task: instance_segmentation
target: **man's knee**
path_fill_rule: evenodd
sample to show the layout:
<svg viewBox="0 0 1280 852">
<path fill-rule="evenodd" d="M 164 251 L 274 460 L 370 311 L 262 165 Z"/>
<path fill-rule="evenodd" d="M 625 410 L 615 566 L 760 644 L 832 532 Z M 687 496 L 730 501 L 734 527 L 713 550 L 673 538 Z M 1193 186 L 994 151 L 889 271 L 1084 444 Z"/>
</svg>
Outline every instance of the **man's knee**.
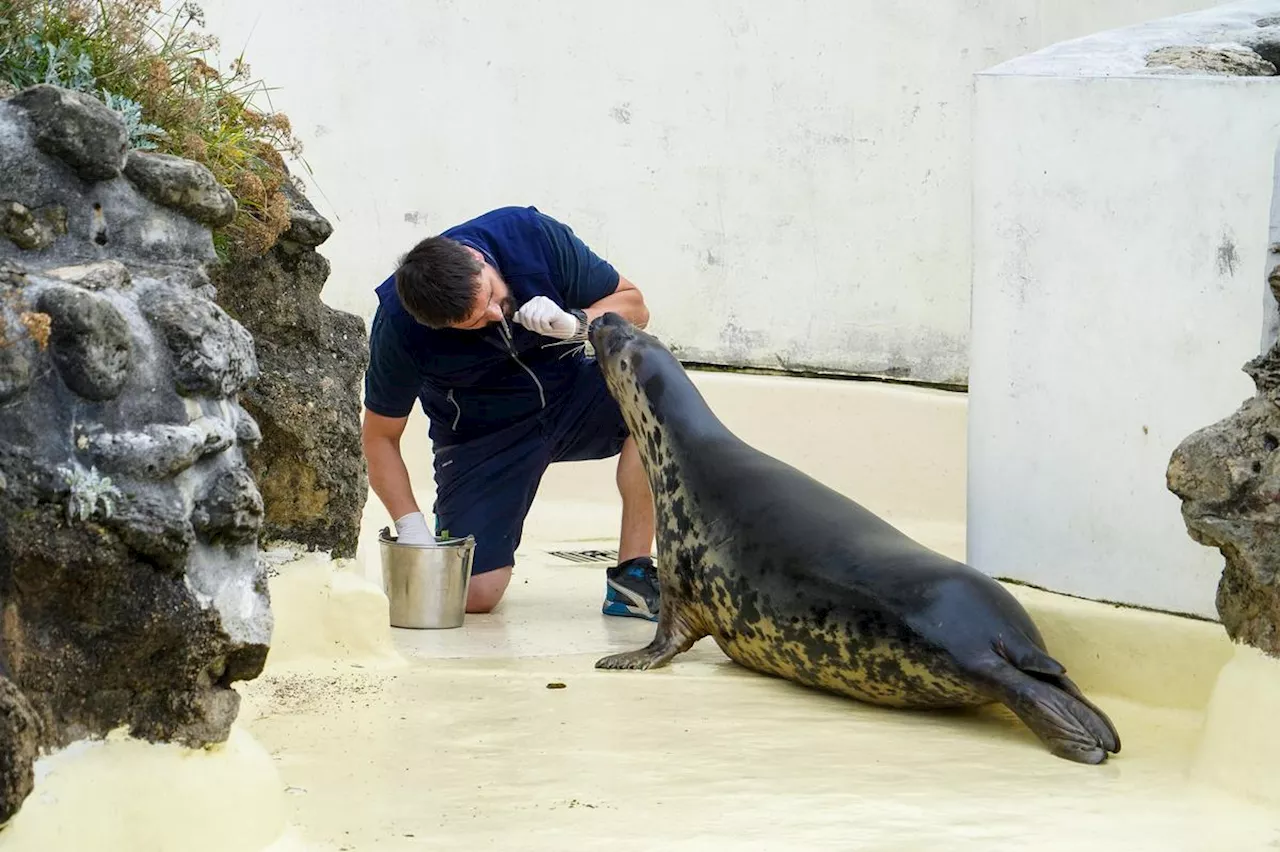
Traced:
<svg viewBox="0 0 1280 852">
<path fill-rule="evenodd" d="M 512 567 L 508 566 L 472 576 L 469 585 L 467 607 L 467 613 L 487 613 L 493 610 L 501 600 L 512 576 Z"/>
</svg>

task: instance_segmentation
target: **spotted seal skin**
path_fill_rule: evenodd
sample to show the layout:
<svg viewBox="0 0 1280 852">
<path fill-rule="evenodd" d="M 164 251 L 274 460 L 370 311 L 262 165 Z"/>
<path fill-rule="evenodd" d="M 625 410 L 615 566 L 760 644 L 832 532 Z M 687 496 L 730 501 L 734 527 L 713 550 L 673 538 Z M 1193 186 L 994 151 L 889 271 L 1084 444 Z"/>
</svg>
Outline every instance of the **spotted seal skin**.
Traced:
<svg viewBox="0 0 1280 852">
<path fill-rule="evenodd" d="M 643 649 L 600 658 L 597 669 L 647 669 L 663 665 L 709 635 L 729 658 L 749 669 L 877 705 L 913 709 L 969 707 L 997 702 L 1009 708 L 1060 758 L 1096 765 L 1120 750 L 1119 736 L 1107 716 L 1084 696 L 1050 654 L 1029 614 L 1003 586 L 979 571 L 922 546 L 857 503 L 737 438 L 718 420 L 667 347 L 615 314 L 605 314 L 591 324 L 590 340 L 609 387 L 636 439 L 655 500 L 661 609 L 654 640 Z"/>
</svg>

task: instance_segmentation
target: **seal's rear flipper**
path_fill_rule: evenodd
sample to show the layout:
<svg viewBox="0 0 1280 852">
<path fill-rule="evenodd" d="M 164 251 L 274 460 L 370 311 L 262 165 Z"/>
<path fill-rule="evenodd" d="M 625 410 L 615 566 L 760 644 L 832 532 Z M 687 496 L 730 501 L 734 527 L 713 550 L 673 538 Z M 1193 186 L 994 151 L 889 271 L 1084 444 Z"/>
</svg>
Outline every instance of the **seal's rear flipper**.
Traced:
<svg viewBox="0 0 1280 852">
<path fill-rule="evenodd" d="M 1066 668 L 1044 650 L 1021 634 L 1016 634 L 1008 637 L 1002 636 L 995 643 L 994 650 L 1007 661 L 1022 671 L 1041 675 L 1058 676 L 1065 675 Z"/>
<path fill-rule="evenodd" d="M 1024 672 L 1010 666 L 1001 666 L 995 677 L 1001 692 L 999 700 L 1019 717 L 1046 745 L 1054 755 L 1077 762 L 1095 764 L 1105 761 L 1109 753 L 1119 753 L 1121 746 L 1119 736 L 1107 715 L 1088 701 L 1065 675 L 1049 675 Z"/>
<path fill-rule="evenodd" d="M 1075 699 L 1103 721 L 1114 747 L 1107 749 L 1112 752 L 1120 752 L 1119 736 L 1106 714 L 1088 699 L 1071 679 L 1067 677 L 1065 667 L 1045 650 L 1022 635 L 1017 635 L 1006 642 L 1003 637 L 997 641 L 995 649 L 998 654 L 1022 672 L 1051 686 L 1059 688 Z"/>
</svg>

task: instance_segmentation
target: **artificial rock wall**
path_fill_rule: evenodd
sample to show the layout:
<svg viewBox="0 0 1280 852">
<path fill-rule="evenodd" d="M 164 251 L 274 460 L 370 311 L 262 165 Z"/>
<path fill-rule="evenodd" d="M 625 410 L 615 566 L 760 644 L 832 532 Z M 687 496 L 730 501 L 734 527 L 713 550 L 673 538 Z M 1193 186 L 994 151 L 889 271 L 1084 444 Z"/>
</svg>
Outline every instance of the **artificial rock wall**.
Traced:
<svg viewBox="0 0 1280 852">
<path fill-rule="evenodd" d="M 255 340 L 261 375 L 242 395 L 242 402 L 261 427 L 262 442 L 248 452 L 248 462 L 263 493 L 265 513 L 262 539 L 297 543 L 342 558 L 354 557 L 368 486 L 361 439 L 362 382 L 368 359 L 367 335 L 363 321 L 355 315 L 333 309 L 320 300 L 330 269 L 329 261 L 316 250 L 334 232 L 330 223 L 288 182 L 283 188 L 290 203 L 291 226 L 264 256 L 234 259 L 211 270 L 219 305 L 245 326 Z"/>
<path fill-rule="evenodd" d="M 260 371 L 250 334 L 214 302 L 205 267 L 216 259 L 209 229 L 232 218 L 235 201 L 199 163 L 129 149 L 124 124 L 93 97 L 41 85 L 0 101 L 0 824 L 12 817 L 33 787 L 32 761 L 39 753 L 124 727 L 137 737 L 196 746 L 225 740 L 239 708 L 232 682 L 257 677 L 264 664 L 273 627 L 264 567 L 256 556 L 264 506 L 244 454 L 261 440 L 259 426 L 238 400 Z"/>
<path fill-rule="evenodd" d="M 1280 657 L 1280 343 L 1270 328 L 1268 348 L 1243 366 L 1256 391 L 1228 416 L 1188 435 L 1172 453 L 1167 470 L 1167 486 L 1181 501 L 1181 516 L 1191 540 L 1218 551 L 1225 560 L 1215 597 L 1216 610 L 1229 637 Z M 1280 239 L 1270 245 L 1266 291 L 1273 308 L 1280 297 Z M 1278 148 L 1271 234 L 1280 237 L 1280 152 Z"/>
</svg>

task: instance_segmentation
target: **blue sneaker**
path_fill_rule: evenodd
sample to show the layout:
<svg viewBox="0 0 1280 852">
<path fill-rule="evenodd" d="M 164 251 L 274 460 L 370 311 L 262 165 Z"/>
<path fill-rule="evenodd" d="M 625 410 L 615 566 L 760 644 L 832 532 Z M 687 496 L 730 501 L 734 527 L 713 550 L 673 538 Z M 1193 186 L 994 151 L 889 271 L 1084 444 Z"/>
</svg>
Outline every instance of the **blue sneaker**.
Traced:
<svg viewBox="0 0 1280 852">
<path fill-rule="evenodd" d="M 606 572 L 607 578 L 606 593 L 602 611 L 606 615 L 643 618 L 652 621 L 658 621 L 660 598 L 657 571 L 651 557 L 644 556 L 635 558 L 608 568 Z"/>
</svg>

